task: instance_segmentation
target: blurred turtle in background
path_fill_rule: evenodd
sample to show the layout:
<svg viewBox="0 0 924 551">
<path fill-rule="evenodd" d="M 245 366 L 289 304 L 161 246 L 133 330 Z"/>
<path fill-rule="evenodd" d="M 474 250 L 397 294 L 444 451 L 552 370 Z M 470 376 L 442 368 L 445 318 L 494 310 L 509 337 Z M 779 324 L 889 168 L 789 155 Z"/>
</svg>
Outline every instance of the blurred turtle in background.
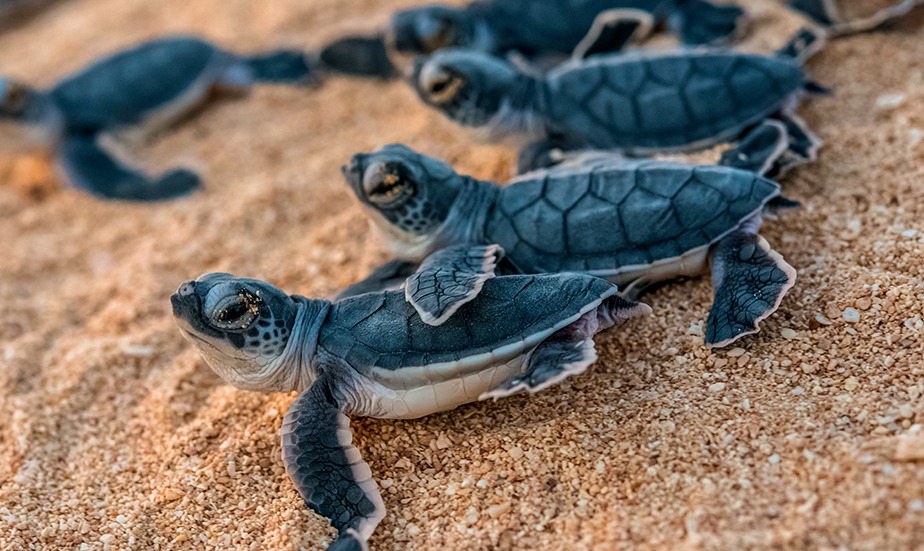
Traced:
<svg viewBox="0 0 924 551">
<path fill-rule="evenodd" d="M 236 55 L 196 37 L 173 37 L 150 41 L 94 63 L 47 90 L 38 90 L 12 78 L 0 77 L 0 148 L 15 151 L 50 149 L 68 181 L 75 186 L 103 198 L 146 201 L 171 199 L 189 193 L 200 185 L 200 177 L 187 169 L 175 169 L 157 177 L 151 177 L 120 162 L 101 146 L 99 139 L 103 134 L 132 127 L 141 127 L 147 130 L 168 125 L 207 101 L 215 90 L 241 94 L 257 83 L 282 83 L 304 86 L 313 80 L 304 52 L 283 50 L 255 56 Z"/>
<path fill-rule="evenodd" d="M 793 9 L 805 15 L 826 29 L 831 36 L 847 35 L 872 30 L 896 20 L 906 15 L 913 9 L 924 4 L 923 0 L 790 0 L 787 4 Z"/>
<path fill-rule="evenodd" d="M 419 55 L 429 55 L 440 49 L 454 47 L 468 48 L 498 56 L 514 55 L 540 65 L 572 55 L 581 58 L 595 53 L 619 51 L 629 43 L 645 38 L 653 29 L 663 25 L 687 45 L 719 44 L 734 41 L 741 28 L 746 13 L 735 5 L 718 5 L 702 0 L 488 0 L 461 7 L 433 4 L 396 12 L 380 37 L 349 37 L 333 42 L 320 53 L 321 61 L 330 69 L 344 73 L 389 78 L 397 73 L 395 65 L 407 68 L 409 59 Z"/>
</svg>

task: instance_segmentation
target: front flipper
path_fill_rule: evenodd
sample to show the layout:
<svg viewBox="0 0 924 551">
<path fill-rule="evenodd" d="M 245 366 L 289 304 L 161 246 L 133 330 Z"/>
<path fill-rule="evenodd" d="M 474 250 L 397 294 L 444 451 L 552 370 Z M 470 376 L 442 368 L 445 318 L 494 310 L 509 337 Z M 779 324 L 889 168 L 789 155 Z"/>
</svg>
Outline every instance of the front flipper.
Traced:
<svg viewBox="0 0 924 551">
<path fill-rule="evenodd" d="M 326 69 L 345 74 L 359 76 L 365 76 L 386 79 L 394 78 L 397 74 L 397 70 L 389 58 L 386 46 L 383 39 L 379 36 L 372 37 L 352 36 L 339 39 L 329 44 L 323 48 L 320 54 L 320 59 Z"/>
<path fill-rule="evenodd" d="M 155 201 L 168 200 L 186 195 L 200 186 L 200 179 L 195 173 L 182 169 L 169 171 L 159 178 L 152 179 L 141 172 L 122 165 L 100 147 L 94 135 L 67 136 L 57 152 L 57 161 L 69 180 L 74 186 L 104 198 L 143 201 Z"/>
<path fill-rule="evenodd" d="M 502 398 L 522 392 L 535 393 L 558 383 L 568 377 L 583 373 L 597 358 L 593 337 L 597 333 L 633 317 L 650 313 L 651 309 L 647 305 L 624 299 L 618 295 L 610 295 L 602 300 L 596 307 L 586 313 L 573 323 L 561 329 L 537 346 L 528 357 L 525 368 L 522 373 L 513 378 L 502 383 L 496 388 L 482 395 L 478 399 Z"/>
<path fill-rule="evenodd" d="M 340 300 L 366 293 L 399 288 L 405 283 L 406 279 L 416 271 L 420 264 L 401 260 L 392 260 L 375 269 L 371 274 L 361 281 L 352 285 L 339 294 L 335 300 Z"/>
<path fill-rule="evenodd" d="M 716 5 L 703 0 L 681 0 L 676 8 L 668 17 L 668 25 L 672 32 L 677 35 L 684 44 L 691 45 L 720 44 L 734 41 L 742 29 L 746 14 L 740 7 L 732 5 Z"/>
<path fill-rule="evenodd" d="M 366 542 L 385 514 L 384 504 L 369 467 L 362 459 L 359 451 L 353 446 L 348 417 L 342 411 L 343 406 L 329 376 L 322 374 L 311 387 L 302 392 L 288 410 L 281 429 L 282 451 L 286 470 L 299 493 L 310 508 L 330 520 L 332 525 L 338 532 L 338 536 L 328 549 L 340 551 L 357 551 L 366 549 Z"/>
<path fill-rule="evenodd" d="M 317 78 L 309 63 L 308 57 L 305 52 L 294 50 L 281 50 L 262 55 L 241 57 L 241 59 L 250 70 L 252 79 L 257 82 L 277 84 L 310 85 L 315 83 Z"/>
<path fill-rule="evenodd" d="M 723 153 L 718 164 L 749 171 L 762 175 L 770 176 L 772 172 L 776 172 L 774 166 L 790 146 L 790 138 L 785 125 L 780 121 L 768 120 L 755 127 L 737 145 Z"/>
<path fill-rule="evenodd" d="M 629 44 L 639 42 L 648 36 L 653 28 L 655 23 L 653 15 L 649 12 L 635 9 L 612 9 L 600 13 L 595 19 L 591 28 L 575 49 L 572 55 L 572 59 L 585 59 L 593 54 L 617 52 L 623 50 Z"/>
<path fill-rule="evenodd" d="M 418 270 L 407 279 L 405 290 L 406 299 L 415 309 L 425 323 L 436 326 L 441 325 L 464 304 L 474 299 L 481 290 L 485 281 L 494 277 L 497 265 L 503 255 L 503 250 L 499 245 L 481 246 L 474 247 L 466 245 L 444 248 L 425 259 Z"/>
<path fill-rule="evenodd" d="M 746 335 L 756 333 L 760 322 L 775 311 L 785 295 L 796 281 L 796 271 L 756 233 L 742 229 L 722 239 L 715 247 L 711 254 L 714 295 L 713 304 L 707 320 L 705 341 L 708 346 L 716 348 L 723 347 Z"/>
</svg>

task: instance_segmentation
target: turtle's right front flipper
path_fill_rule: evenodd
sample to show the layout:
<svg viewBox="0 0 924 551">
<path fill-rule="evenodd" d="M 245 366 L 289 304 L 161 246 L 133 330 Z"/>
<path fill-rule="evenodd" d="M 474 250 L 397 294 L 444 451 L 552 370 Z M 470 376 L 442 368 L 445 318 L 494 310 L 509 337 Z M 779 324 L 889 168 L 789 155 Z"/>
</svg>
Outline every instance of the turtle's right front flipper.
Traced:
<svg viewBox="0 0 924 551">
<path fill-rule="evenodd" d="M 398 288 L 405 283 L 406 279 L 418 269 L 419 264 L 402 260 L 392 260 L 375 269 L 371 274 L 361 281 L 350 286 L 338 295 L 335 300 L 339 300 L 371 292 L 375 292 Z"/>
<path fill-rule="evenodd" d="M 406 298 L 417 311 L 424 322 L 430 325 L 441 325 L 464 304 L 474 299 L 481 290 L 485 281 L 494 277 L 497 265 L 503 255 L 503 250 L 499 245 L 477 246 L 460 245 L 443 249 L 429 256 L 415 273 L 408 278 L 405 289 Z"/>
<path fill-rule="evenodd" d="M 373 77 L 384 79 L 391 79 L 397 75 L 397 70 L 389 58 L 386 46 L 383 39 L 379 36 L 368 37 L 360 36 L 351 36 L 336 40 L 323 48 L 320 54 L 320 59 L 325 69 L 349 75 Z"/>
<path fill-rule="evenodd" d="M 328 519 L 339 534 L 328 549 L 336 551 L 359 551 L 367 548 L 366 543 L 375 528 L 384 516 L 384 504 L 370 469 L 352 443 L 349 419 L 342 410 L 345 405 L 328 375 L 322 374 L 312 385 L 298 396 L 287 412 L 281 429 L 282 451 L 286 470 L 299 493 L 310 508 Z"/>
<path fill-rule="evenodd" d="M 102 149 L 95 135 L 66 136 L 57 153 L 57 161 L 67 177 L 74 186 L 104 198 L 143 201 L 154 201 L 167 200 L 187 195 L 200 186 L 200 179 L 195 173 L 182 169 L 172 170 L 153 180 L 141 172 L 122 165 L 108 153 Z"/>
</svg>

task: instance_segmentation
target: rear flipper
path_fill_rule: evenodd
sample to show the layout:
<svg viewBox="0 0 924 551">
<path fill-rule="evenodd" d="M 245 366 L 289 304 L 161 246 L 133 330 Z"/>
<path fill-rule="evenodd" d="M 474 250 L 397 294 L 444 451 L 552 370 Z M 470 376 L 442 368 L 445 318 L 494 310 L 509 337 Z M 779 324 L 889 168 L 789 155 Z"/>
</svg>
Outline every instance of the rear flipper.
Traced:
<svg viewBox="0 0 924 551">
<path fill-rule="evenodd" d="M 482 395 L 478 399 L 500 398 L 523 392 L 535 393 L 555 384 L 570 376 L 582 373 L 597 359 L 593 336 L 597 333 L 633 317 L 650 313 L 650 309 L 647 305 L 627 300 L 617 295 L 612 295 L 603 299 L 599 305 L 585 314 L 572 324 L 558 331 L 536 347 L 527 359 L 524 371 L 519 375 L 504 382 L 496 388 Z"/>
<path fill-rule="evenodd" d="M 167 200 L 187 195 L 200 186 L 200 179 L 195 173 L 182 169 L 169 171 L 159 178 L 152 179 L 141 172 L 122 165 L 100 147 L 94 135 L 66 137 L 57 154 L 57 162 L 71 183 L 78 188 L 104 198 L 143 201 L 156 201 Z"/>
<path fill-rule="evenodd" d="M 327 550 L 354 551 L 366 549 L 366 542 L 385 514 L 384 504 L 369 467 L 362 459 L 360 453 L 352 444 L 352 436 L 349 426 L 349 419 L 342 410 L 344 406 L 327 374 L 322 374 L 312 385 L 298 396 L 287 412 L 281 429 L 282 451 L 286 470 L 299 493 L 310 508 L 329 520 L 339 535 Z"/>
<path fill-rule="evenodd" d="M 806 123 L 790 109 L 786 109 L 775 116 L 785 127 L 788 138 L 788 146 L 775 161 L 774 165 L 767 175 L 771 177 L 781 175 L 794 167 L 813 162 L 817 159 L 819 149 L 823 146 L 823 141 L 809 129 Z"/>
<path fill-rule="evenodd" d="M 822 29 L 814 28 L 802 28 L 780 49 L 775 52 L 776 57 L 786 58 L 795 60 L 801 65 L 824 48 L 828 40 L 828 32 Z M 816 85 L 812 83 L 807 83 L 809 88 Z"/>
<path fill-rule="evenodd" d="M 281 50 L 263 55 L 243 57 L 241 59 L 250 70 L 253 81 L 257 82 L 277 84 L 310 85 L 316 83 L 316 77 L 304 52 L 291 50 Z"/>
<path fill-rule="evenodd" d="M 780 254 L 772 250 L 764 239 L 752 231 L 741 229 L 723 239 L 716 245 L 711 254 L 714 300 L 707 320 L 705 342 L 708 346 L 718 348 L 723 347 L 748 334 L 756 333 L 759 329 L 759 323 L 777 309 L 782 299 L 795 282 L 796 272 L 783 258 Z"/>
<path fill-rule="evenodd" d="M 590 30 L 574 50 L 572 59 L 584 59 L 595 54 L 616 52 L 620 51 L 630 44 L 641 41 L 649 35 L 654 26 L 654 16 L 649 12 L 633 9 L 612 9 L 600 13 L 594 21 Z"/>
<path fill-rule="evenodd" d="M 743 30 L 746 14 L 740 7 L 732 5 L 716 5 L 704 0 L 680 0 L 677 7 L 668 17 L 668 27 L 684 44 L 693 45 L 716 44 L 733 42 Z"/>
<path fill-rule="evenodd" d="M 375 269 L 371 274 L 361 281 L 352 285 L 336 296 L 335 300 L 340 300 L 370 292 L 377 292 L 392 289 L 398 289 L 405 283 L 406 279 L 416 271 L 419 265 L 417 263 L 400 260 L 392 260 Z"/>
<path fill-rule="evenodd" d="M 801 12 L 817 23 L 825 27 L 831 36 L 841 36 L 869 31 L 891 22 L 909 13 L 912 9 L 921 4 L 921 0 L 901 0 L 888 7 L 861 16 L 849 17 L 838 8 L 839 0 L 790 0 L 789 5 L 792 9 Z"/>
<path fill-rule="evenodd" d="M 735 146 L 723 153 L 718 164 L 750 171 L 762 175 L 770 176 L 777 172 L 774 167 L 789 147 L 790 138 L 785 125 L 781 121 L 769 120 L 763 122 L 748 132 L 744 139 Z"/>
<path fill-rule="evenodd" d="M 440 325 L 448 319 L 463 305 L 474 299 L 481 290 L 485 281 L 494 277 L 497 265 L 503 255 L 503 250 L 499 245 L 475 246 L 462 245 L 443 249 L 431 255 L 423 261 L 418 270 L 407 279 L 405 290 L 406 299 L 415 309 L 425 323 L 436 326 Z"/>
<path fill-rule="evenodd" d="M 372 37 L 353 36 L 340 39 L 333 42 L 323 48 L 320 54 L 320 60 L 325 69 L 349 75 L 364 76 L 385 79 L 391 79 L 397 75 L 397 71 L 389 58 L 384 41 L 380 36 Z"/>
</svg>

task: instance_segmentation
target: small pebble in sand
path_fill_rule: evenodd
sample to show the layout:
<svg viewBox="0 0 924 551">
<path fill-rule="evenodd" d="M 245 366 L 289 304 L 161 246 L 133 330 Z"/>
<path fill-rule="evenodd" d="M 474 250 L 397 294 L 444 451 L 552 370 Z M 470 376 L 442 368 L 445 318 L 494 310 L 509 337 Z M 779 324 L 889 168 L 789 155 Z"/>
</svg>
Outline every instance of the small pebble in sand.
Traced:
<svg viewBox="0 0 924 551">
<path fill-rule="evenodd" d="M 887 111 L 895 109 L 902 106 L 907 100 L 907 95 L 903 93 L 886 93 L 888 94 L 883 94 L 877 97 L 875 104 L 876 109 L 880 111 Z"/>
<path fill-rule="evenodd" d="M 857 299 L 856 304 L 857 309 L 864 311 L 868 310 L 872 305 L 872 300 L 866 297 L 862 297 L 864 298 Z"/>
<path fill-rule="evenodd" d="M 499 518 L 505 515 L 510 511 L 512 506 L 511 502 L 507 501 L 502 503 L 488 508 L 487 511 L 488 516 L 495 519 Z"/>
<path fill-rule="evenodd" d="M 915 461 L 924 460 L 924 435 L 916 434 L 904 434 L 899 437 L 895 453 L 895 459 L 901 461 Z"/>
<path fill-rule="evenodd" d="M 788 328 L 784 328 L 781 332 L 781 336 L 786 339 L 788 340 L 792 340 L 796 338 L 797 336 L 797 332 L 792 329 Z"/>
<path fill-rule="evenodd" d="M 524 455 L 524 451 L 520 447 L 514 446 L 508 452 L 512 459 L 517 460 L 521 459 Z"/>
<path fill-rule="evenodd" d="M 844 320 L 850 323 L 857 323 L 860 319 L 860 313 L 856 308 L 849 307 L 844 310 L 843 316 Z"/>
<path fill-rule="evenodd" d="M 856 390 L 859 386 L 859 382 L 857 378 L 853 377 L 850 377 L 845 380 L 844 384 L 844 388 L 848 391 L 852 391 Z"/>
<path fill-rule="evenodd" d="M 719 392 L 723 391 L 726 387 L 726 383 L 720 382 L 710 385 L 708 388 L 710 392 Z"/>
</svg>

